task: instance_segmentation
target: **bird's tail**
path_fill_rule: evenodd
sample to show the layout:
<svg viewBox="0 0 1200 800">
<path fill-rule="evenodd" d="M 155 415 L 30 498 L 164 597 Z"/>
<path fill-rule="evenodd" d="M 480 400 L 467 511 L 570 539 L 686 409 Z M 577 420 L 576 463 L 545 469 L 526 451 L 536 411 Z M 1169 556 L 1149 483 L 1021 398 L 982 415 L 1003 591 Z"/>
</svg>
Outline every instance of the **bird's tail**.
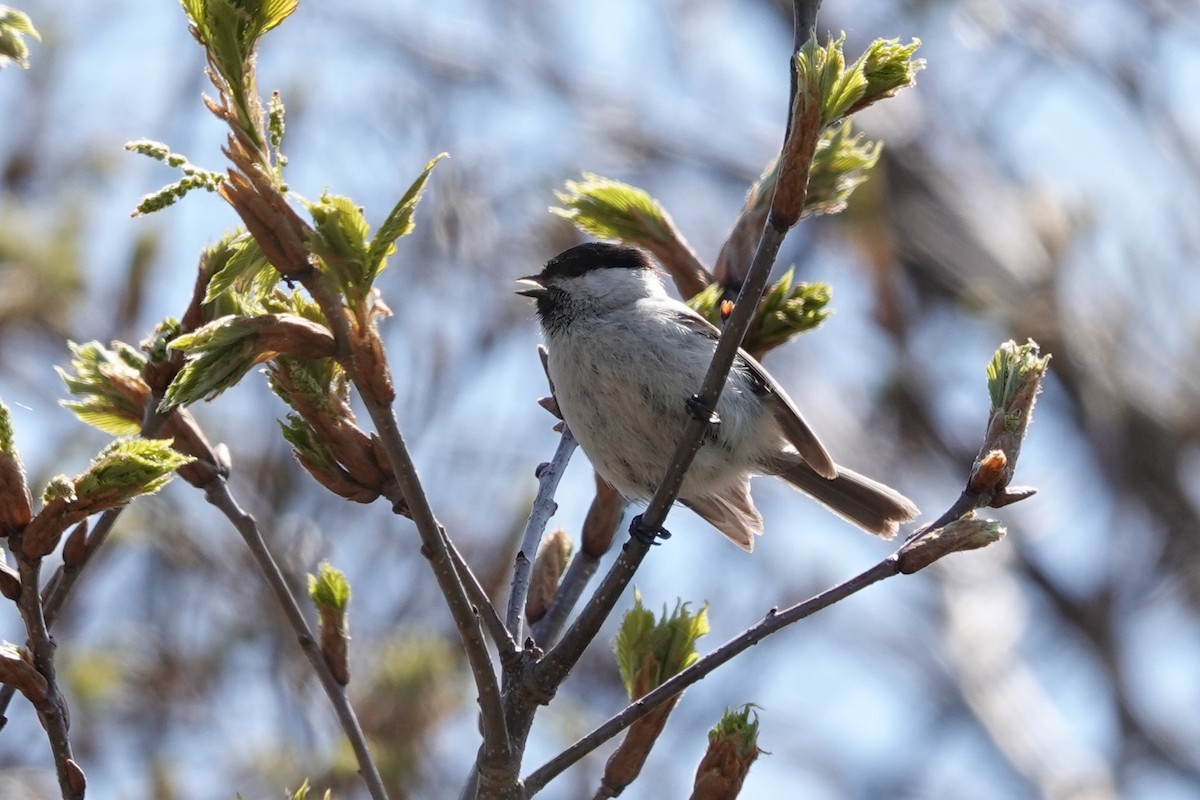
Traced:
<svg viewBox="0 0 1200 800">
<path fill-rule="evenodd" d="M 798 489 L 812 497 L 840 516 L 869 532 L 887 539 L 894 537 L 900 522 L 910 521 L 918 516 L 919 510 L 911 501 L 892 488 L 840 466 L 835 478 L 826 478 L 816 473 L 799 455 L 785 454 L 773 459 L 763 466 L 766 472 L 784 479 Z"/>
</svg>

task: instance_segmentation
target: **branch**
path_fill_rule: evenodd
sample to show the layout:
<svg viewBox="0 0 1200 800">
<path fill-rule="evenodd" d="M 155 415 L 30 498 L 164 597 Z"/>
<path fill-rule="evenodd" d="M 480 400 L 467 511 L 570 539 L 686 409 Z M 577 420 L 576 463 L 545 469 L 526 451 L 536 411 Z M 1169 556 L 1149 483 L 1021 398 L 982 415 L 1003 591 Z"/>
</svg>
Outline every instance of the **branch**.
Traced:
<svg viewBox="0 0 1200 800">
<path fill-rule="evenodd" d="M 33 666 L 45 681 L 46 688 L 41 701 L 34 703 L 39 719 L 49 740 L 61 793 L 64 800 L 83 800 L 85 784 L 84 774 L 73 759 L 69 737 L 67 708 L 57 682 L 54 660 L 55 648 L 43 610 L 39 592 L 41 557 L 26 556 L 19 542 L 11 549 L 18 563 L 21 588 L 18 606 L 26 629 Z"/>
<path fill-rule="evenodd" d="M 576 447 L 576 442 L 569 429 L 564 425 L 561 438 L 552 460 L 539 466 L 537 472 L 539 487 L 531 509 L 519 549 L 515 557 L 513 576 L 506 616 L 506 627 L 514 639 L 521 640 L 523 611 L 528 593 L 533 564 L 532 556 L 536 551 L 549 520 L 558 509 L 554 498 L 559 482 L 570 458 Z"/>
<path fill-rule="evenodd" d="M 1003 533 L 997 524 L 967 519 L 907 542 L 885 559 L 858 575 L 811 598 L 780 611 L 773 609 L 760 621 L 627 707 L 525 778 L 524 783 L 528 797 L 532 797 L 556 776 L 594 749 L 713 671 L 768 636 L 880 581 L 898 574 L 912 574 L 950 553 L 986 546 L 998 540 Z"/>
<path fill-rule="evenodd" d="M 899 572 L 898 556 L 894 554 L 861 574 L 810 599 L 779 612 L 773 609 L 758 623 L 702 658 L 614 716 L 529 775 L 524 780 L 527 796 L 531 797 L 545 787 L 547 783 L 581 758 L 669 699 L 770 634 Z"/>
<path fill-rule="evenodd" d="M 365 737 L 346 695 L 345 687 L 335 678 L 282 572 L 269 551 L 254 517 L 243 510 L 232 495 L 224 478 L 219 476 L 204 487 L 206 500 L 221 511 L 239 532 L 276 597 L 296 636 L 302 650 L 312 666 L 326 693 L 355 754 L 361 775 L 373 800 L 387 800 L 388 796 L 381 777 L 372 759 Z"/>
</svg>

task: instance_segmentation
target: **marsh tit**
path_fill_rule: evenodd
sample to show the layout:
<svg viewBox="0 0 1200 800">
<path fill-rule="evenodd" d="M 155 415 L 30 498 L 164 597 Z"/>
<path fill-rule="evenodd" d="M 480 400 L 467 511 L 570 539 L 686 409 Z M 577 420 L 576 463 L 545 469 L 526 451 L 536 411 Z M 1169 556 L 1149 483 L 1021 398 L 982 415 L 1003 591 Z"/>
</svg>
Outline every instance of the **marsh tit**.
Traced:
<svg viewBox="0 0 1200 800">
<path fill-rule="evenodd" d="M 574 246 L 549 261 L 541 273 L 521 279 L 518 293 L 535 299 L 548 351 L 548 370 L 561 414 L 598 474 L 629 500 L 648 500 L 661 480 L 689 413 L 686 402 L 701 386 L 716 347 L 719 330 L 687 306 L 669 296 L 648 256 L 637 249 L 600 242 Z M 677 498 L 745 550 L 752 550 L 755 536 L 763 533 L 763 521 L 750 496 L 749 478 L 759 474 L 778 476 L 861 528 L 885 538 L 893 537 L 900 523 L 917 517 L 917 506 L 893 489 L 837 465 L 781 387 L 755 359 L 740 349 L 715 409 L 720 422 L 710 427 L 700 450 L 686 474 Z"/>
</svg>

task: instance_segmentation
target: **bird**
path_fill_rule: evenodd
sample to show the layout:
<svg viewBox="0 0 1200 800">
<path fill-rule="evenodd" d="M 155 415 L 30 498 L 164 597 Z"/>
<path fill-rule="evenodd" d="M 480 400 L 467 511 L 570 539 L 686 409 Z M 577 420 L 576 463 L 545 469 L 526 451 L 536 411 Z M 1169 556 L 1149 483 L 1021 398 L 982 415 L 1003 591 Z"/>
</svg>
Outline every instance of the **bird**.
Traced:
<svg viewBox="0 0 1200 800">
<path fill-rule="evenodd" d="M 668 294 L 649 255 L 638 248 L 602 242 L 589 242 L 569 248 L 547 262 L 541 272 L 518 279 L 518 294 L 533 298 L 548 353 L 548 374 L 560 413 L 599 476 L 630 502 L 650 499 L 662 479 L 689 415 L 688 401 L 701 386 L 717 345 L 720 329 Z M 757 360 L 739 348 L 715 409 L 718 422 L 708 428 L 701 448 L 684 476 L 677 499 L 747 552 L 765 527 L 749 491 L 751 476 L 775 475 L 858 527 L 884 538 L 893 538 L 900 523 L 915 519 L 919 512 L 914 503 L 894 489 L 836 464 L 783 388 Z"/>
</svg>

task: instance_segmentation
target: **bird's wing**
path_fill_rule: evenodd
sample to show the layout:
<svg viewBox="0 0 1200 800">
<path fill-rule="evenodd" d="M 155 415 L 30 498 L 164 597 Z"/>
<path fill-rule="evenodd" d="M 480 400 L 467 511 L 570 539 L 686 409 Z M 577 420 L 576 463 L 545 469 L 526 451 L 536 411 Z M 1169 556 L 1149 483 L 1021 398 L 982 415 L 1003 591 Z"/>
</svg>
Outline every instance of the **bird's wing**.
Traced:
<svg viewBox="0 0 1200 800">
<path fill-rule="evenodd" d="M 832 458 L 785 391 L 760 363 L 740 347 L 734 365 L 750 378 L 753 389 L 781 427 L 786 438 L 818 475 L 830 479 L 835 478 L 839 472 Z M 695 312 L 685 306 L 676 312 L 676 322 L 682 326 L 716 340 L 721 335 L 718 328 Z"/>
</svg>

